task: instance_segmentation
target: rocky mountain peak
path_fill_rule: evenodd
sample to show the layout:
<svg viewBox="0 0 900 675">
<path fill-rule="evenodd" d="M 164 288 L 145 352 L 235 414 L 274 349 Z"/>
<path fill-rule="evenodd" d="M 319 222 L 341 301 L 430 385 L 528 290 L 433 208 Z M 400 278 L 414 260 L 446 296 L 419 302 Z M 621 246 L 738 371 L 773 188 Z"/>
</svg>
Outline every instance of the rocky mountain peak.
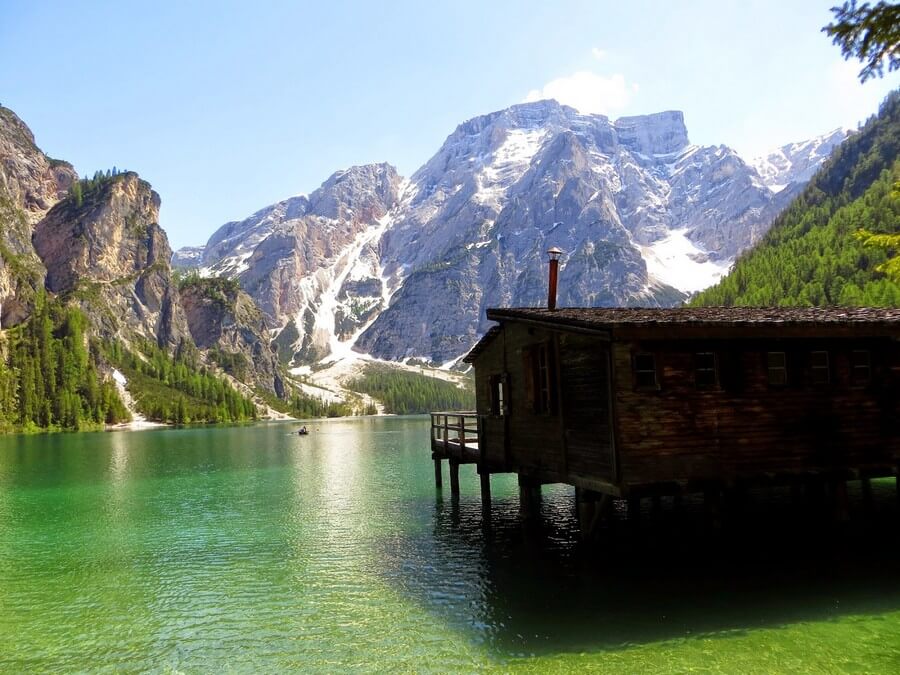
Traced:
<svg viewBox="0 0 900 675">
<path fill-rule="evenodd" d="M 0 192 L 4 192 L 13 205 L 24 212 L 30 224 L 34 224 L 58 201 L 64 197 L 77 176 L 72 166 L 66 162 L 50 159 L 36 146 L 34 136 L 30 129 L 13 111 L 0 106 Z"/>
<path fill-rule="evenodd" d="M 630 150 L 645 155 L 662 155 L 675 153 L 681 151 L 689 145 L 688 135 L 682 111 L 667 111 L 654 114 L 619 118 L 613 123 L 620 143 Z"/>
<path fill-rule="evenodd" d="M 371 220 L 379 218 L 396 203 L 399 193 L 399 187 L 402 179 L 394 167 L 386 163 L 355 166 L 334 173 L 322 185 L 309 196 L 309 211 L 323 217 L 333 219 L 354 219 L 360 221 Z"/>
<path fill-rule="evenodd" d="M 786 144 L 772 150 L 762 156 L 753 159 L 749 162 L 757 171 L 765 185 L 775 192 L 780 192 L 789 186 L 805 184 L 819 168 L 824 160 L 829 157 L 834 148 L 841 144 L 854 131 L 846 128 L 838 128 L 803 142 Z"/>
<path fill-rule="evenodd" d="M 71 294 L 80 299 L 101 333 L 127 339 L 135 335 L 174 347 L 187 336 L 187 328 L 170 273 L 171 250 L 165 233 L 157 224 L 161 198 L 135 172 L 81 182 L 80 198 L 73 194 L 52 208 L 36 227 L 33 239 L 34 248 L 47 269 L 46 287 L 52 292 Z"/>
</svg>

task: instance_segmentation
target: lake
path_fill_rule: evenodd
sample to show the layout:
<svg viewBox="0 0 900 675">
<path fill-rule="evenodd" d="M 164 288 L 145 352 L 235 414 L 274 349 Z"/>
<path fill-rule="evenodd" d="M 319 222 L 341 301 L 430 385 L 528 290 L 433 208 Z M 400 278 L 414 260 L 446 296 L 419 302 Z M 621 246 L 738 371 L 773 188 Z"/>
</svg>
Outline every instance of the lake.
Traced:
<svg viewBox="0 0 900 675">
<path fill-rule="evenodd" d="M 782 672 L 900 672 L 900 549 L 893 481 L 878 482 L 874 512 L 865 514 L 856 488 L 852 488 L 854 524 L 838 527 L 780 515 L 778 498 L 734 527 L 712 532 L 690 508 L 682 519 L 612 524 L 595 547 L 579 545 L 570 487 L 546 486 L 539 526 L 520 525 L 515 477 L 494 476 L 490 518 L 483 513 L 474 466 L 461 469 L 462 496 L 452 503 L 445 469 L 443 499 L 434 488 L 426 417 L 312 421 L 306 438 L 291 433 L 299 424 L 2 437 L 0 441 L 0 668 L 4 672 L 101 670 L 179 672 L 236 671 L 540 671 L 761 673 Z"/>
</svg>

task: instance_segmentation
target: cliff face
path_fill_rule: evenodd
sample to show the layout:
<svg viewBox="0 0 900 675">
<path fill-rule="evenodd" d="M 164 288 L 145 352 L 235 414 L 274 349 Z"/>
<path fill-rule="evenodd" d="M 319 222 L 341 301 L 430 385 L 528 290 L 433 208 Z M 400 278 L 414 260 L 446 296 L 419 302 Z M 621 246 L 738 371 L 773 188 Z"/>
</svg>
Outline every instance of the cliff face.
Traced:
<svg viewBox="0 0 900 675">
<path fill-rule="evenodd" d="M 45 270 L 31 243 L 33 225 L 40 220 L 53 205 L 63 198 L 77 177 L 71 165 L 50 159 L 36 146 L 33 135 L 26 125 L 10 110 L 0 107 L 0 325 L 6 327 L 21 322 L 31 313 L 35 291 L 43 286 Z"/>
<path fill-rule="evenodd" d="M 251 298 L 234 282 L 219 278 L 196 279 L 181 284 L 180 297 L 192 338 L 200 349 L 209 351 L 210 357 L 230 374 L 240 380 L 280 397 L 285 395 L 285 383 L 279 368 L 277 356 L 266 336 L 267 332 L 265 318 Z"/>
<path fill-rule="evenodd" d="M 174 347 L 190 335 L 170 271 L 171 250 L 166 236 L 158 224 L 159 196 L 133 172 L 100 180 L 98 185 L 86 188 L 81 201 L 71 196 L 52 208 L 36 227 L 33 239 L 34 248 L 47 269 L 46 288 L 53 293 L 70 295 L 79 300 L 101 334 L 127 339 L 138 336 L 156 342 L 163 347 Z"/>
</svg>

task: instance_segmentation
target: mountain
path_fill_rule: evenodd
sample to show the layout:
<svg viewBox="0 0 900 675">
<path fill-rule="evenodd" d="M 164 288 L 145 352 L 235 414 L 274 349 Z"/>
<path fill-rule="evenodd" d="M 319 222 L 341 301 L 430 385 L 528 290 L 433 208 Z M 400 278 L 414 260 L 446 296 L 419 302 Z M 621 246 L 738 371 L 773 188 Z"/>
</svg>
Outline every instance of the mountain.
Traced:
<svg viewBox="0 0 900 675">
<path fill-rule="evenodd" d="M 46 269 L 31 245 L 32 228 L 54 204 L 66 195 L 77 176 L 70 164 L 48 158 L 36 145 L 32 132 L 11 110 L 0 106 L 0 325 L 5 328 L 19 323 L 29 316 L 34 304 L 34 293 L 43 286 Z"/>
<path fill-rule="evenodd" d="M 172 350 L 190 336 L 171 273 L 170 262 L 172 254 L 165 234 L 158 224 L 160 197 L 135 173 L 129 172 L 79 183 L 80 192 L 58 202 L 34 228 L 33 241 L 34 249 L 47 268 L 45 287 L 54 294 L 72 297 L 93 320 L 95 328 L 102 337 L 132 343 L 139 339 L 148 340 Z"/>
<path fill-rule="evenodd" d="M 739 253 L 759 241 L 788 199 L 788 190 L 775 191 L 755 168 L 726 146 L 691 145 L 682 113 L 675 111 L 612 120 L 602 115 L 585 115 L 550 100 L 515 106 L 461 123 L 425 165 L 405 181 L 387 164 L 358 167 L 334 175 L 312 195 L 292 198 L 261 210 L 246 220 L 223 225 L 202 248 L 176 254 L 206 275 L 234 277 L 264 310 L 283 359 L 299 364 L 338 358 L 354 350 L 389 360 L 421 359 L 446 365 L 465 353 L 486 328 L 485 307 L 500 305 L 540 305 L 546 301 L 545 250 L 555 245 L 566 251 L 561 266 L 560 305 L 673 305 L 722 278 Z M 780 174 L 773 159 L 771 180 L 803 181 L 808 169 L 824 159 L 826 141 L 786 149 Z"/>
<path fill-rule="evenodd" d="M 900 201 L 895 192 L 900 172 L 900 92 L 895 92 L 886 99 L 877 114 L 835 151 L 794 202 L 784 211 L 758 246 L 739 258 L 731 272 L 716 285 L 698 295 L 693 303 L 699 305 L 843 305 L 900 306 L 900 286 L 875 269 L 887 260 L 889 253 L 882 249 L 866 247 L 855 234 L 861 227 L 873 233 L 900 234 Z"/>
<path fill-rule="evenodd" d="M 775 149 L 763 156 L 753 159 L 750 163 L 757 171 L 765 185 L 775 192 L 780 192 L 788 187 L 807 183 L 836 147 L 840 145 L 853 131 L 842 128 L 838 128 L 828 133 L 803 142 L 787 144 Z"/>
<path fill-rule="evenodd" d="M 163 421 L 235 421 L 257 417 L 257 407 L 242 386 L 220 375 L 219 362 L 235 363 L 226 338 L 213 349 L 196 349 L 170 264 L 172 253 L 165 233 L 158 225 L 160 198 L 135 172 L 98 172 L 91 178 L 80 180 L 70 164 L 49 158 L 39 149 L 29 128 L 11 111 L 0 106 L 0 327 L 0 426 L 2 430 L 96 428 L 130 419 L 132 413 Z M 247 340 L 258 337 L 259 355 L 246 370 L 249 382 L 275 360 L 267 336 L 253 333 L 258 324 L 240 333 Z M 234 328 L 249 312 L 232 313 L 223 334 Z M 259 388 L 275 393 L 276 381 L 260 379 Z"/>
<path fill-rule="evenodd" d="M 204 278 L 195 275 L 184 278 L 179 285 L 180 298 L 192 338 L 199 349 L 206 350 L 212 360 L 239 381 L 284 399 L 288 390 L 275 353 L 268 340 L 264 316 L 248 294 L 241 290 L 237 282 L 220 277 Z"/>
</svg>

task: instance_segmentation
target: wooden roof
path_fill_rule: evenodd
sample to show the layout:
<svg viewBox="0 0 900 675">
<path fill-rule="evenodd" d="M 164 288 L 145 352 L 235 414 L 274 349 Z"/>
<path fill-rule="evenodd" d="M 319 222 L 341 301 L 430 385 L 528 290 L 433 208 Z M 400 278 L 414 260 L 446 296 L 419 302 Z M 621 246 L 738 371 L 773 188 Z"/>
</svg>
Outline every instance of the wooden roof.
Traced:
<svg viewBox="0 0 900 675">
<path fill-rule="evenodd" d="M 463 362 L 467 363 L 471 363 L 501 331 L 501 326 L 492 326 L 473 347 L 463 359 Z"/>
<path fill-rule="evenodd" d="M 554 310 L 543 308 L 496 308 L 487 310 L 487 318 L 495 321 L 518 320 L 601 330 L 628 325 L 688 324 L 693 325 L 763 325 L 783 324 L 808 326 L 826 324 L 868 324 L 900 326 L 900 308 L 835 307 L 699 307 L 695 308 L 562 308 Z"/>
<path fill-rule="evenodd" d="M 731 338 L 742 337 L 741 328 L 746 329 L 746 337 L 785 337 L 815 334 L 850 335 L 878 335 L 900 339 L 900 308 L 836 307 L 703 307 L 699 308 L 561 308 L 554 310 L 543 308 L 496 308 L 487 310 L 487 319 L 499 322 L 512 321 L 544 325 L 549 328 L 595 333 L 609 338 L 614 332 L 620 339 L 631 337 L 659 337 L 666 334 L 659 329 L 679 329 L 672 337 L 694 338 L 717 335 Z M 501 326 L 493 326 L 462 360 L 472 364 L 476 358 L 500 332 Z"/>
</svg>

